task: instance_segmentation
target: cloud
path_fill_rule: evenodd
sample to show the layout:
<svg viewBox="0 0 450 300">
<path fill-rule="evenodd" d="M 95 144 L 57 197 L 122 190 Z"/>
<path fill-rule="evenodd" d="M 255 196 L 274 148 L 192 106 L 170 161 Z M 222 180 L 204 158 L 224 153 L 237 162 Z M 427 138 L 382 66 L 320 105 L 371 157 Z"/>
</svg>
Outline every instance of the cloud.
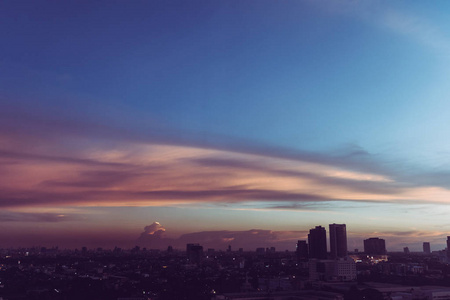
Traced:
<svg viewBox="0 0 450 300">
<path fill-rule="evenodd" d="M 68 205 L 111 206 L 152 206 L 161 205 L 166 206 L 193 203 L 208 203 L 273 202 L 268 207 L 298 209 L 302 203 L 340 201 L 381 202 L 409 203 L 414 202 L 445 203 L 450 195 L 448 182 L 442 178 L 449 172 L 422 171 L 417 168 L 400 168 L 383 161 L 378 155 L 372 155 L 357 145 L 351 144 L 338 150 L 327 153 L 316 153 L 284 148 L 221 136 L 201 140 L 198 135 L 162 129 L 159 133 L 156 126 L 146 130 L 105 125 L 104 120 L 93 120 L 79 121 L 77 116 L 34 114 L 9 109 L 0 113 L 0 162 L 0 207 Z"/>
<path fill-rule="evenodd" d="M 94 170 L 92 171 L 82 171 L 78 173 L 76 177 L 72 180 L 51 180 L 43 181 L 41 184 L 47 187 L 69 187 L 92 188 L 102 188 L 115 186 L 119 184 L 125 184 L 129 181 L 139 176 L 143 176 L 143 174 L 139 174 L 132 171 L 130 172 L 126 170 Z"/>
<path fill-rule="evenodd" d="M 381 176 L 374 174 L 366 174 L 354 172 L 352 178 L 350 173 L 346 175 L 340 173 L 340 177 L 336 176 L 330 176 L 331 174 L 322 173 L 322 174 L 309 171 L 304 171 L 284 169 L 277 166 L 271 166 L 267 165 L 267 161 L 249 161 L 233 159 L 223 159 L 219 157 L 211 158 L 201 158 L 193 161 L 193 162 L 203 166 L 225 168 L 248 169 L 261 171 L 273 176 L 280 176 L 301 178 L 313 181 L 317 184 L 327 186 L 327 185 L 340 186 L 357 191 L 361 191 L 378 194 L 394 194 L 402 192 L 407 187 Z M 364 152 L 361 150 L 356 150 L 359 152 Z M 365 151 L 363 155 L 367 155 Z M 349 154 L 350 156 L 354 154 Z"/>
<path fill-rule="evenodd" d="M 69 160 L 41 160 L 41 155 L 5 155 L 0 157 L 3 161 L 15 163 L 0 165 L 1 191 L 0 206 L 9 207 L 28 205 L 62 204 L 89 205 L 147 205 L 195 202 L 207 202 L 286 201 L 303 202 L 336 200 L 369 201 L 389 201 L 412 200 L 414 196 L 414 186 L 396 181 L 381 174 L 355 171 L 321 163 L 220 150 L 181 146 L 150 144 L 126 144 L 132 150 L 117 148 L 113 150 L 97 148 L 94 152 L 87 151 L 86 157 Z M 449 193 L 444 189 L 433 191 L 440 202 Z M 416 187 L 417 195 L 424 196 L 429 190 L 420 191 Z"/>
<path fill-rule="evenodd" d="M 154 248 L 165 249 L 170 245 L 179 249 L 185 249 L 187 243 L 200 243 L 204 248 L 224 249 L 229 245 L 236 249 L 241 248 L 248 250 L 254 251 L 256 247 L 276 247 L 280 250 L 294 250 L 298 239 L 305 239 L 307 231 L 276 231 L 257 229 L 242 231 L 229 231 L 225 230 L 196 232 L 184 234 L 177 238 L 167 238 L 162 236 L 165 230 L 158 234 L 158 230 L 163 226 L 156 222 L 144 228 L 145 230 L 136 241 L 138 245 L 149 248 Z M 156 232 L 152 234 L 153 230 L 157 230 Z"/>
<path fill-rule="evenodd" d="M 290 200 L 299 201 L 306 200 L 310 201 L 315 200 L 321 200 L 321 198 L 315 195 L 301 194 L 272 191 L 247 189 L 243 190 L 203 190 L 199 191 L 173 190 L 151 191 L 146 192 L 122 191 L 95 191 L 89 190 L 85 192 L 69 192 L 63 193 L 51 192 L 29 191 L 25 192 L 20 190 L 13 191 L 9 190 L 3 190 L 3 194 L 0 198 L 0 207 L 12 207 L 46 205 L 71 205 L 76 204 L 84 206 L 90 206 L 94 204 L 98 206 L 132 206 L 136 205 L 151 206 L 157 205 L 160 206 L 191 202 L 195 203 L 208 202 L 213 203 L 217 201 L 232 203 L 234 202 L 249 201 L 273 201 Z"/>
<path fill-rule="evenodd" d="M 4 159 L 10 159 L 11 162 L 16 161 L 27 161 L 25 160 L 34 161 L 52 162 L 63 163 L 76 164 L 96 166 L 96 165 L 101 166 L 120 166 L 125 164 L 120 164 L 112 162 L 102 162 L 90 159 L 85 159 L 69 157 L 54 156 L 25 153 L 16 152 L 12 151 L 0 151 L 0 157 Z"/>
<path fill-rule="evenodd" d="M 287 210 L 308 211 L 329 211 L 333 209 L 334 208 L 332 203 L 322 202 L 318 203 L 318 202 L 294 202 L 287 204 L 273 205 L 269 205 L 264 209 L 271 210 Z"/>
<path fill-rule="evenodd" d="M 392 10 L 388 10 L 381 16 L 381 21 L 383 25 L 397 33 L 406 36 L 415 41 L 438 52 L 447 56 L 450 49 L 450 39 L 441 31 L 439 27 L 434 25 L 426 19 Z"/>
<path fill-rule="evenodd" d="M 14 212 L 4 211 L 0 213 L 0 222 L 44 222 L 44 223 L 48 222 L 52 223 L 55 222 L 61 222 L 76 221 L 85 220 L 85 217 L 76 214 L 50 213 L 34 213 Z"/>
<path fill-rule="evenodd" d="M 441 27 L 435 25 L 433 21 L 435 21 L 412 12 L 408 13 L 406 10 L 400 11 L 388 2 L 368 1 L 358 1 L 344 0 L 331 3 L 313 1 L 312 4 L 331 14 L 338 14 L 357 18 L 372 25 L 380 27 L 388 30 L 395 34 L 404 36 L 415 42 L 435 51 L 440 54 L 447 56 L 450 49 L 450 40 Z"/>
<path fill-rule="evenodd" d="M 150 240 L 159 239 L 161 239 L 166 230 L 165 229 L 159 222 L 154 222 L 150 225 L 144 228 L 144 232 L 142 233 L 141 234 L 138 240 L 139 243 L 146 242 Z"/>
</svg>

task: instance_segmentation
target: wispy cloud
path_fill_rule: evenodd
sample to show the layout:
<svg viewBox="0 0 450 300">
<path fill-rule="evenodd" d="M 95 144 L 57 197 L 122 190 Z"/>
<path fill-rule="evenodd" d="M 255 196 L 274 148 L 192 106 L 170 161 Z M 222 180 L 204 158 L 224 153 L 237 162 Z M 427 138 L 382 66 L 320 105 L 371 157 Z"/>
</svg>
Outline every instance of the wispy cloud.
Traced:
<svg viewBox="0 0 450 300">
<path fill-rule="evenodd" d="M 410 14 L 403 13 L 390 9 L 385 11 L 380 16 L 379 22 L 394 32 L 407 37 L 419 43 L 424 46 L 434 50 L 438 53 L 447 56 L 450 49 L 450 38 L 437 26 L 425 18 Z"/>
<path fill-rule="evenodd" d="M 0 213 L 0 222 L 39 222 L 37 223 L 45 222 L 43 223 L 49 222 L 53 223 L 54 222 L 59 222 L 78 221 L 85 220 L 86 217 L 78 214 L 52 213 L 30 213 L 20 212 L 4 211 Z"/>
<path fill-rule="evenodd" d="M 448 184 L 438 173 L 400 172 L 377 156 L 372 155 L 357 145 L 349 145 L 344 149 L 327 153 L 315 153 L 292 149 L 281 148 L 228 138 L 228 143 L 211 141 L 203 143 L 198 137 L 186 138 L 172 131 L 167 137 L 138 131 L 128 135 L 129 130 L 104 125 L 101 121 L 77 121 L 76 115 L 67 121 L 56 116 L 33 116 L 23 122 L 9 116 L 0 121 L 4 126 L 0 133 L 0 207 L 11 207 L 64 205 L 115 206 L 138 205 L 148 206 L 196 203 L 232 203 L 266 201 L 274 203 L 261 208 L 288 209 L 305 209 L 306 203 L 334 201 L 388 202 L 403 203 L 420 202 L 445 203 L 449 197 Z"/>
</svg>

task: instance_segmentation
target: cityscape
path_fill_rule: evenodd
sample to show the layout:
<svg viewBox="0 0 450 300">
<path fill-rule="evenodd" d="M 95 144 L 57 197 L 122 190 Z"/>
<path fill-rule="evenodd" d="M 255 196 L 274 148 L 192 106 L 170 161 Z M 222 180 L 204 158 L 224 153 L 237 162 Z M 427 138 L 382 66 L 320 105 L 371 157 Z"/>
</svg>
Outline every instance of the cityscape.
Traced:
<svg viewBox="0 0 450 300">
<path fill-rule="evenodd" d="M 348 249 L 346 224 L 329 224 L 328 231 L 320 225 L 310 229 L 307 240 L 298 240 L 293 251 L 279 251 L 274 247 L 261 247 L 254 249 L 233 249 L 230 244 L 226 249 L 206 249 L 198 243 L 188 243 L 185 249 L 177 249 L 169 246 L 164 250 L 143 248 L 136 246 L 130 249 L 115 248 L 111 249 L 89 249 L 85 247 L 73 250 L 41 247 L 0 249 L 0 299 L 126 299 L 130 300 L 189 299 L 221 300 L 242 299 L 269 299 L 278 300 L 301 299 L 333 299 L 337 300 L 356 299 L 394 299 L 398 300 L 421 299 L 450 299 L 450 236 L 446 237 L 448 248 L 431 252 L 430 242 L 423 242 L 423 252 L 410 252 L 407 246 L 400 252 L 387 252 L 384 238 L 372 237 L 365 239 L 363 251 Z"/>
<path fill-rule="evenodd" d="M 450 300 L 450 84 L 450 1 L 392 0 L 158 0 L 96 1 L 0 0 L 0 139 L 0 300 L 104 300 L 373 300 Z"/>
</svg>

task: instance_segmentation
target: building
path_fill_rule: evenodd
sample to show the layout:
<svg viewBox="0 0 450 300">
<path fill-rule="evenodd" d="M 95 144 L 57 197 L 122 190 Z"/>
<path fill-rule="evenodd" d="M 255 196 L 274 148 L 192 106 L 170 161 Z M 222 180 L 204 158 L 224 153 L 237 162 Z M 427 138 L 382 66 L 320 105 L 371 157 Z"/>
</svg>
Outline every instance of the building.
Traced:
<svg viewBox="0 0 450 300">
<path fill-rule="evenodd" d="M 327 251 L 326 234 L 326 230 L 324 227 L 320 226 L 316 226 L 314 229 L 310 229 L 310 233 L 308 234 L 309 254 L 309 258 L 322 259 L 326 259 L 327 257 Z"/>
<path fill-rule="evenodd" d="M 434 286 L 408 286 L 393 284 L 386 285 L 378 283 L 367 283 L 367 285 L 370 289 L 374 289 L 382 293 L 385 298 L 383 299 L 408 300 L 441 300 L 450 299 L 450 290 L 448 287 Z"/>
<path fill-rule="evenodd" d="M 329 225 L 330 247 L 330 254 L 332 258 L 342 258 L 347 256 L 347 244 L 346 225 L 344 224 L 331 224 Z"/>
<path fill-rule="evenodd" d="M 385 255 L 386 253 L 385 239 L 375 238 L 370 238 L 365 240 L 364 241 L 364 251 L 366 254 L 379 255 Z"/>
<path fill-rule="evenodd" d="M 296 247 L 296 252 L 297 260 L 299 261 L 303 261 L 308 259 L 308 245 L 306 241 L 307 240 L 298 240 Z"/>
<path fill-rule="evenodd" d="M 316 226 L 315 228 L 310 229 L 310 233 L 308 235 L 308 254 L 309 258 L 322 259 L 326 259 L 327 257 L 327 249 L 326 234 L 326 230 L 324 227 L 320 226 Z"/>
<path fill-rule="evenodd" d="M 437 300 L 441 300 L 450 299 L 450 289 L 448 288 L 443 287 L 429 288 L 423 287 L 419 289 L 414 289 L 412 292 L 412 299 Z"/>
<path fill-rule="evenodd" d="M 404 250 L 404 254 L 410 254 L 410 252 L 409 247 L 404 247 L 403 250 Z"/>
<path fill-rule="evenodd" d="M 265 248 L 261 247 L 257 248 L 256 249 L 256 253 L 259 254 L 265 254 Z"/>
<path fill-rule="evenodd" d="M 429 242 L 424 242 L 423 245 L 423 252 L 427 254 L 430 254 L 431 253 L 431 249 L 430 244 Z"/>
<path fill-rule="evenodd" d="M 311 259 L 309 262 L 309 268 L 310 280 L 329 281 L 352 281 L 356 280 L 357 276 L 356 265 L 355 261 L 349 257 L 332 260 L 323 260 Z"/>
<path fill-rule="evenodd" d="M 187 244 L 186 249 L 187 259 L 192 263 L 200 263 L 200 262 L 203 257 L 203 246 L 201 246 L 198 244 Z"/>
<path fill-rule="evenodd" d="M 303 290 L 299 291 L 270 291 L 270 299 L 275 300 L 297 299 L 298 300 L 343 300 L 344 296 L 339 293 L 325 291 Z M 219 295 L 215 295 L 211 300 L 265 300 L 269 299 L 268 292 L 266 291 L 257 291 L 255 292 L 226 293 Z"/>
<path fill-rule="evenodd" d="M 450 236 L 447 236 L 447 257 L 449 261 L 450 259 Z"/>
</svg>

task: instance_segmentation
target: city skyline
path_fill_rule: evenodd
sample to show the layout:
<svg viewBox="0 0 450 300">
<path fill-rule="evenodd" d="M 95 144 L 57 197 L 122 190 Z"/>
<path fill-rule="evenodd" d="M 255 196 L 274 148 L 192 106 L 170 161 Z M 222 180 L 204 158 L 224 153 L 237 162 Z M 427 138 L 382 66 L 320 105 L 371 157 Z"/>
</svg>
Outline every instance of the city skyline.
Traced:
<svg viewBox="0 0 450 300">
<path fill-rule="evenodd" d="M 368 241 L 381 241 L 385 254 L 389 252 L 403 252 L 400 250 L 409 249 L 410 244 L 401 244 L 403 249 L 386 247 L 385 240 L 378 237 L 362 237 L 356 241 L 350 238 L 350 247 L 356 246 L 348 249 L 349 240 L 347 239 L 346 224 L 329 224 L 329 232 L 319 224 L 308 231 L 300 231 L 280 232 L 258 229 L 239 231 L 227 231 L 229 230 L 194 232 L 183 234 L 176 238 L 164 237 L 165 229 L 158 221 L 153 224 L 146 226 L 138 238 L 129 240 L 127 244 L 114 242 L 109 244 L 93 243 L 89 240 L 85 243 L 76 242 L 67 244 L 62 243 L 62 249 L 72 250 L 81 248 L 94 249 L 107 249 L 120 248 L 131 249 L 136 247 L 151 250 L 161 250 L 174 249 L 179 251 L 190 245 L 199 245 L 208 249 L 220 251 L 240 250 L 251 251 L 273 248 L 283 252 L 287 251 L 298 252 L 300 247 L 300 259 L 314 258 L 319 259 L 338 259 L 346 257 L 350 253 L 358 253 L 379 254 L 366 249 Z M 431 242 L 423 242 L 421 250 L 413 246 L 413 252 L 429 254 L 433 251 L 444 251 L 448 257 L 449 253 L 448 246 L 450 238 L 447 236 L 447 246 L 442 248 L 440 243 L 431 247 Z M 23 248 L 60 248 L 58 243 L 49 244 L 44 241 L 43 243 L 30 243 L 17 246 L 9 246 L 4 248 L 18 249 Z M 284 243 L 277 240 L 277 234 L 284 236 Z M 381 246 L 369 246 L 378 248 Z"/>
<path fill-rule="evenodd" d="M 388 251 L 421 251 L 429 241 L 432 251 L 446 248 L 450 227 L 447 219 L 450 196 L 450 168 L 448 83 L 450 26 L 446 13 L 450 3 L 438 0 L 431 6 L 421 1 L 304 1 L 257 1 L 234 2 L 178 1 L 57 3 L 28 1 L 7 1 L 0 4 L 1 38 L 6 46 L 0 49 L 0 222 L 0 247 L 56 246 L 65 247 L 133 247 L 137 240 L 148 244 L 169 241 L 202 243 L 201 239 L 259 247 L 273 246 L 294 251 L 297 240 L 306 240 L 310 229 L 319 224 L 347 224 L 348 251 L 362 248 L 364 240 L 374 236 L 385 240 Z"/>
</svg>

